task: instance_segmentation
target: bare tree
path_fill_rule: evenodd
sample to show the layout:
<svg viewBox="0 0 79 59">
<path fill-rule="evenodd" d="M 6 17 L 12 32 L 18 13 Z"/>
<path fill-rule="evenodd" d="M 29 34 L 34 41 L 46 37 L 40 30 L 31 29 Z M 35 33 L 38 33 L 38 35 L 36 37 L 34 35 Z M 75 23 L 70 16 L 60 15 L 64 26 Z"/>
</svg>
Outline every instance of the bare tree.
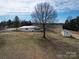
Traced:
<svg viewBox="0 0 79 59">
<path fill-rule="evenodd" d="M 49 23 L 53 23 L 57 15 L 56 11 L 54 11 L 56 10 L 52 8 L 54 7 L 49 4 L 50 3 L 45 2 L 43 3 L 37 4 L 37 6 L 35 8 L 34 12 L 32 13 L 32 17 L 34 21 L 42 25 L 43 33 L 43 38 L 46 38 L 46 25 Z"/>
</svg>

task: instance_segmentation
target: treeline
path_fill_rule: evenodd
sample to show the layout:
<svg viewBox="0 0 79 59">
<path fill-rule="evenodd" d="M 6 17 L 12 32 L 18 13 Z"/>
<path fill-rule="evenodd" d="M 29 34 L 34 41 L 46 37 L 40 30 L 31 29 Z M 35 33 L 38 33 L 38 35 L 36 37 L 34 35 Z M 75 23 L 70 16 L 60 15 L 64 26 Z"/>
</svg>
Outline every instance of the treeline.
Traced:
<svg viewBox="0 0 79 59">
<path fill-rule="evenodd" d="M 10 20 L 10 19 L 7 21 L 1 21 L 0 24 L 0 29 L 7 27 L 8 28 L 16 28 L 22 26 L 27 26 L 32 25 L 32 22 L 30 21 L 20 20 L 18 16 L 15 16 L 14 20 Z"/>
<path fill-rule="evenodd" d="M 79 16 L 75 17 L 77 18 L 72 19 L 68 19 L 66 20 L 64 25 L 63 26 L 64 30 L 65 29 L 76 31 L 79 31 Z"/>
</svg>

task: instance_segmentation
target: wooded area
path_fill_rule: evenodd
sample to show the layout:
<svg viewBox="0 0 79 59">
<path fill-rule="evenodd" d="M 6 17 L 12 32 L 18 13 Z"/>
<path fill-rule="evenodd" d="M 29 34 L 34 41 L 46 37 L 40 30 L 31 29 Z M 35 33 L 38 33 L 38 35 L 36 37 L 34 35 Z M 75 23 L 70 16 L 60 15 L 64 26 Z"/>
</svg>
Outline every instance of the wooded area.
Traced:
<svg viewBox="0 0 79 59">
<path fill-rule="evenodd" d="M 77 16 L 77 17 L 72 19 L 68 19 L 66 20 L 64 25 L 63 26 L 64 30 L 65 29 L 76 31 L 79 31 L 79 16 Z"/>
<path fill-rule="evenodd" d="M 2 29 L 6 27 L 9 28 L 16 28 L 22 26 L 27 26 L 32 25 L 32 22 L 31 21 L 21 20 L 20 20 L 18 16 L 15 16 L 14 20 L 10 20 L 10 19 L 7 21 L 1 21 L 0 24 L 0 29 Z"/>
</svg>

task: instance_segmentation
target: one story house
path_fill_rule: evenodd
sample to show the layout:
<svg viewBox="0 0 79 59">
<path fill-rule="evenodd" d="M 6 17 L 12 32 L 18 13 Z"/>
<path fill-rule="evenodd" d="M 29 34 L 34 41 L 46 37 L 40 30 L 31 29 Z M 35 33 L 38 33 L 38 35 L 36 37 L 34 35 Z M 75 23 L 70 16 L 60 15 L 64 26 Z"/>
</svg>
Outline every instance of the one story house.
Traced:
<svg viewBox="0 0 79 59">
<path fill-rule="evenodd" d="M 21 31 L 40 31 L 40 27 L 36 26 L 24 26 L 17 28 Z"/>
</svg>

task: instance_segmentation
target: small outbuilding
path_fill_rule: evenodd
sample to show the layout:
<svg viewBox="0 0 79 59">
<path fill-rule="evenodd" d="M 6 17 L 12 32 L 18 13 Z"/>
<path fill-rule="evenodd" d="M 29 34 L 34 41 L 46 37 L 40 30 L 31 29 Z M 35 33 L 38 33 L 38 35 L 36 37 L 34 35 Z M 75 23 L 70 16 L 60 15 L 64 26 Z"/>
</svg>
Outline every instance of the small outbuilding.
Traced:
<svg viewBox="0 0 79 59">
<path fill-rule="evenodd" d="M 70 31 L 65 29 L 60 33 L 65 37 L 71 37 L 72 35 Z"/>
<path fill-rule="evenodd" d="M 40 31 L 40 27 L 36 26 L 23 26 L 18 28 L 20 29 L 18 30 L 23 31 Z"/>
</svg>

